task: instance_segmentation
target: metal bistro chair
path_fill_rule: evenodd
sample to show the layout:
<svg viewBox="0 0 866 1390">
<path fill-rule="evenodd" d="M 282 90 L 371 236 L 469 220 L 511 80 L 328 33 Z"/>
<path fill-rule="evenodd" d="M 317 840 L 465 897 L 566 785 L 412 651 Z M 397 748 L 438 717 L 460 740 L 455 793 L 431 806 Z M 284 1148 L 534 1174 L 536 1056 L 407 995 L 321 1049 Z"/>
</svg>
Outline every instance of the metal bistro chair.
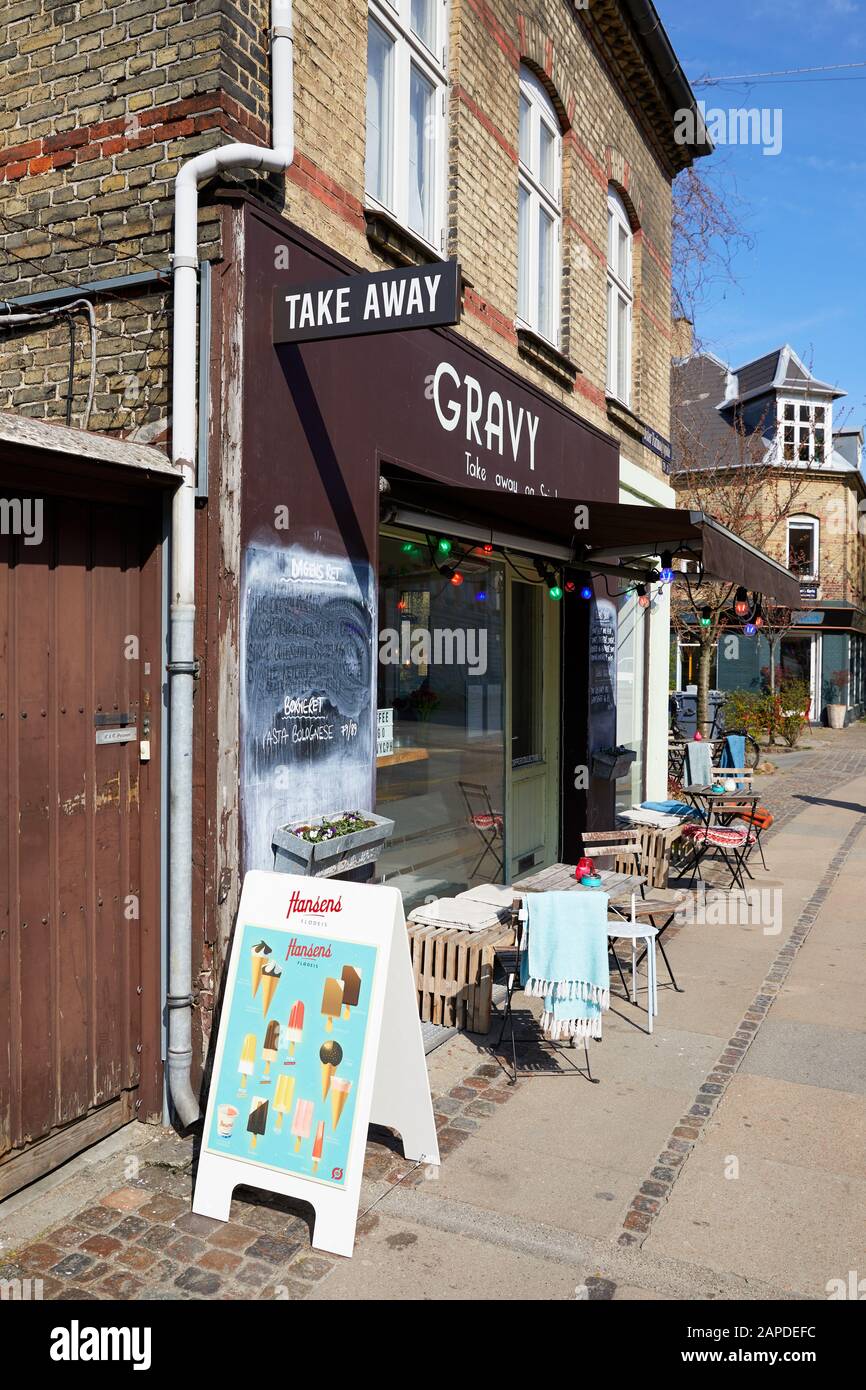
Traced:
<svg viewBox="0 0 866 1390">
<path fill-rule="evenodd" d="M 736 797 L 737 793 L 746 794 L 750 799 L 753 789 L 753 768 L 713 767 L 713 781 L 724 783 L 731 779 L 738 784 L 730 805 L 722 803 L 715 808 L 721 824 L 730 824 L 732 820 L 739 819 L 746 823 L 753 833 L 753 838 L 747 849 L 746 859 L 748 859 L 754 847 L 758 849 L 764 869 L 768 870 L 762 843 L 762 834 L 775 822 L 772 813 L 765 807 L 756 805 L 750 809 L 741 800 L 738 804 Z"/>
<path fill-rule="evenodd" d="M 498 866 L 499 872 L 504 874 L 504 861 L 498 849 L 503 843 L 504 819 L 502 813 L 494 811 L 487 784 L 458 780 L 458 785 L 466 805 L 469 822 L 480 836 L 484 847 L 476 864 L 469 875 L 470 879 L 475 877 L 486 857 L 492 855 Z"/>
<path fill-rule="evenodd" d="M 648 929 L 654 932 L 653 942 L 658 945 L 675 992 L 683 992 L 677 982 L 661 938 L 674 919 L 682 896 L 652 887 L 658 876 L 658 839 L 648 827 L 598 832 L 584 832 L 582 838 L 584 852 L 593 858 L 611 860 L 614 872 L 643 877 L 650 886 L 650 895 L 653 901 L 653 913 L 642 912 L 642 917 L 650 923 Z M 618 955 L 613 951 L 614 960 L 627 997 L 631 1000 L 634 986 L 632 980 L 632 992 L 627 986 Z M 662 926 L 656 929 L 650 917 L 668 913 Z M 649 950 L 645 950 L 633 965 L 640 966 Z M 646 898 L 645 883 L 640 885 L 641 900 Z M 636 915 L 633 894 L 632 921 Z M 651 964 L 655 978 L 655 959 Z M 631 934 L 624 931 L 623 936 L 627 938 Z"/>
</svg>

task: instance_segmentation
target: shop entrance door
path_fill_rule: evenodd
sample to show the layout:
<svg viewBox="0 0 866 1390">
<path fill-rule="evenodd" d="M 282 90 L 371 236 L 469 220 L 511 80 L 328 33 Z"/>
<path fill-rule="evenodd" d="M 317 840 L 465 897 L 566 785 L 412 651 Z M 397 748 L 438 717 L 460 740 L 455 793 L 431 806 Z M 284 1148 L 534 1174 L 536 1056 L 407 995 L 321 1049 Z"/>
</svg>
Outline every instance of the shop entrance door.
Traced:
<svg viewBox="0 0 866 1390">
<path fill-rule="evenodd" d="M 546 587 L 526 575 L 525 580 L 512 571 L 508 576 L 506 722 L 506 882 L 557 861 L 559 852 L 560 610 L 560 604 L 549 599 Z M 519 568 L 526 570 L 526 562 L 522 561 Z"/>
</svg>

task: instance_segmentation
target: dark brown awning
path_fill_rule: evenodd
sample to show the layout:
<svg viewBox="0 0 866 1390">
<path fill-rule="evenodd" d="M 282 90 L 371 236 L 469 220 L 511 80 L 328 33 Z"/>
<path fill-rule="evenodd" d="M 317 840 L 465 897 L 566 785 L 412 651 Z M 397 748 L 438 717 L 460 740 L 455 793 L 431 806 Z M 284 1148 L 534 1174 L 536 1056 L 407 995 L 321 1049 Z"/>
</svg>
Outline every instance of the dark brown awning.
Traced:
<svg viewBox="0 0 866 1390">
<path fill-rule="evenodd" d="M 521 541 L 549 556 L 588 569 L 598 564 L 621 561 L 631 569 L 663 551 L 702 563 L 704 579 L 740 585 L 795 610 L 803 607 L 798 579 L 786 568 L 702 512 L 697 511 L 506 492 L 498 489 L 460 487 L 384 463 L 381 469 L 389 484 L 388 498 L 409 525 L 414 515 L 420 525 L 428 518 L 432 529 L 438 519 L 479 529 L 519 548 Z"/>
</svg>

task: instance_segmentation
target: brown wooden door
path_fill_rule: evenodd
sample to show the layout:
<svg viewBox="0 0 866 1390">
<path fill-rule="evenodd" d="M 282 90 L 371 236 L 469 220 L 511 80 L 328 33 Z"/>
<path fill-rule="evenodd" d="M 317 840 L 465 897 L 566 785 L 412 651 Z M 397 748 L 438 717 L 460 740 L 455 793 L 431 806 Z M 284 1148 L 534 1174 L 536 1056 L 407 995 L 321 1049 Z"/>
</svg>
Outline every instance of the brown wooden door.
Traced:
<svg viewBox="0 0 866 1390">
<path fill-rule="evenodd" d="M 156 1094 L 159 1050 L 159 774 L 160 651 L 159 504 L 141 506 L 48 495 L 42 499 L 41 542 L 31 524 L 29 536 L 0 534 L 0 1196 L 38 1175 L 134 1115 L 145 1061 L 146 1088 Z M 141 761 L 140 738 L 150 738 L 150 761 Z M 131 742 L 120 731 L 135 728 Z"/>
</svg>

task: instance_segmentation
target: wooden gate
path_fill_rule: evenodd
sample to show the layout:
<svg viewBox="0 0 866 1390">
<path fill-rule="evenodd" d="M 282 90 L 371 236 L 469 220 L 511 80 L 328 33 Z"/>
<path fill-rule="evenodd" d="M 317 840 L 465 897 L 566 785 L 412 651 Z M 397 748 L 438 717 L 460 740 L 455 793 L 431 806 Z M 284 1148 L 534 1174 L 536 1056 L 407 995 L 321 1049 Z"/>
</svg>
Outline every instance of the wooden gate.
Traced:
<svg viewBox="0 0 866 1390">
<path fill-rule="evenodd" d="M 0 789 L 0 1198 L 33 1179 L 129 1119 L 160 1108 L 159 753 L 162 660 L 160 578 L 161 498 L 137 504 L 132 488 L 110 504 L 78 496 L 19 497 L 0 486 Z"/>
</svg>

